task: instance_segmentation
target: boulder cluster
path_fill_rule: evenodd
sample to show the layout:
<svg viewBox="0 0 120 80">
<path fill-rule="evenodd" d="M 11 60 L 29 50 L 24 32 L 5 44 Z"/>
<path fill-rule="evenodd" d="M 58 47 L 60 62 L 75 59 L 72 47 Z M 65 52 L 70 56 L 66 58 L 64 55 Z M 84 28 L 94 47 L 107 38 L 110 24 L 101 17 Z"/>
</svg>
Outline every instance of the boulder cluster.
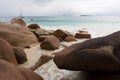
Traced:
<svg viewBox="0 0 120 80">
<path fill-rule="evenodd" d="M 55 63 L 59 69 L 65 69 L 75 71 L 83 71 L 88 74 L 91 72 L 93 74 L 97 73 L 108 72 L 113 74 L 106 74 L 109 75 L 115 75 L 114 80 L 116 76 L 113 72 L 119 72 L 120 70 L 120 31 L 115 32 L 109 35 L 101 37 L 91 39 L 91 35 L 88 31 L 84 30 L 80 30 L 74 35 L 67 31 L 61 29 L 53 30 L 47 30 L 43 29 L 37 24 L 31 24 L 27 26 L 25 21 L 21 19 L 17 18 L 15 18 L 10 21 L 10 23 L 0 23 L 0 80 L 43 80 L 43 78 L 39 75 L 32 71 L 34 70 L 45 63 L 52 59 Z M 27 61 L 27 57 L 25 51 L 24 53 L 24 48 L 28 48 L 32 47 L 29 45 L 40 42 L 40 47 L 41 49 L 50 50 L 54 50 L 59 49 L 61 42 L 65 42 L 78 41 L 78 39 L 88 39 L 88 40 L 66 47 L 61 51 L 54 54 L 55 56 L 42 55 L 36 63 L 31 69 L 24 68 L 19 66 L 19 64 L 23 64 Z M 107 80 L 111 80 L 107 76 Z M 118 77 L 117 76 L 117 80 L 119 80 L 120 78 Z M 120 75 L 119 73 L 116 74 Z"/>
<path fill-rule="evenodd" d="M 26 48 L 30 47 L 30 45 L 38 42 L 37 39 L 34 34 L 30 31 L 28 30 L 30 29 L 26 28 L 26 24 L 24 20 L 17 18 L 14 19 L 10 21 L 12 22 L 8 23 L 5 23 L 1 22 L 0 25 L 0 80 L 43 80 L 43 78 L 41 76 L 34 72 L 30 69 L 24 68 L 19 66 L 19 64 L 22 64 L 26 62 L 27 61 L 27 57 L 26 54 L 23 49 Z"/>
<path fill-rule="evenodd" d="M 116 32 L 115 32 L 109 35 L 102 37 L 95 38 L 88 40 L 85 41 L 80 43 L 74 44 L 73 45 L 62 50 L 62 51 L 55 55 L 55 57 L 53 59 L 55 63 L 58 67 L 58 68 L 63 69 L 79 71 L 110 71 L 108 72 L 112 71 L 116 71 L 114 72 L 120 71 L 120 38 L 119 34 L 120 36 L 120 31 Z"/>
<path fill-rule="evenodd" d="M 0 23 L 0 38 L 2 38 L 9 42 L 12 46 L 19 46 L 24 48 L 30 46 L 30 44 L 33 44 L 37 42 L 37 38 L 35 36 L 32 32 L 30 32 L 28 28 L 13 24 L 9 23 Z"/>
<path fill-rule="evenodd" d="M 18 66 L 18 64 L 21 64 L 27 61 L 27 57 L 23 49 L 19 47 L 15 47 L 10 45 L 7 41 L 1 38 L 0 39 L 0 80 L 43 80 L 42 77 L 32 71 L 32 70 Z"/>
<path fill-rule="evenodd" d="M 26 27 L 28 27 L 30 31 L 34 33 L 38 40 L 41 44 L 40 45 L 41 49 L 51 50 L 55 50 L 59 48 L 60 44 L 60 42 L 65 41 L 66 42 L 77 41 L 77 39 L 91 39 L 91 35 L 87 32 L 89 31 L 85 31 L 83 30 L 79 31 L 74 35 L 73 36 L 70 32 L 62 30 L 63 29 L 52 30 L 48 30 L 42 29 L 39 25 L 35 24 L 31 24 Z"/>
</svg>

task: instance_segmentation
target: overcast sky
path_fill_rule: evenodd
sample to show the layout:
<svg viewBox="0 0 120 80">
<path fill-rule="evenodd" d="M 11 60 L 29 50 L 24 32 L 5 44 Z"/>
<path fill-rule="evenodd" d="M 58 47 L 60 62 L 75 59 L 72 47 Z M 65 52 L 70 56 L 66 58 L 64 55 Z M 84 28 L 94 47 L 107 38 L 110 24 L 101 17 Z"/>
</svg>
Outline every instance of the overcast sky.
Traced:
<svg viewBox="0 0 120 80">
<path fill-rule="evenodd" d="M 22 13 L 25 17 L 26 16 L 53 16 L 70 15 L 77 16 L 82 14 L 99 15 L 120 15 L 120 0 L 0 0 L 0 16 L 18 16 L 20 13 L 19 7 L 20 9 L 21 7 Z"/>
</svg>

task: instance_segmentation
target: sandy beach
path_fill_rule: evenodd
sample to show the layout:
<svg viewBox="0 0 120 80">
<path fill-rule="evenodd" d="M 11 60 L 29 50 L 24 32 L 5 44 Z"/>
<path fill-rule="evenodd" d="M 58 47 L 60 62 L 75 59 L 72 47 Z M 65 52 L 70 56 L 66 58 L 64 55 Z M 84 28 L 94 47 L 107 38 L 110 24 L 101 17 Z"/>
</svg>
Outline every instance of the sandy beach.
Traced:
<svg viewBox="0 0 120 80">
<path fill-rule="evenodd" d="M 0 80 L 120 80 L 120 9 L 120 0 L 23 0 L 21 1 L 17 0 L 0 0 L 0 58 Z"/>
<path fill-rule="evenodd" d="M 52 50 L 44 50 L 40 48 L 40 44 L 39 43 L 32 45 L 30 49 L 24 49 L 24 50 L 26 53 L 28 60 L 28 61 L 23 64 L 20 65 L 20 66 L 28 68 L 30 68 L 35 65 L 35 64 L 42 55 L 46 55 L 55 56 L 53 54 L 62 50 L 63 49 L 64 49 L 63 43 L 65 46 L 70 46 L 71 45 L 82 41 L 83 40 L 76 42 L 77 41 L 71 42 L 62 42 L 59 49 L 55 50 L 50 51 Z M 45 80 L 59 80 L 65 77 L 67 77 L 75 73 L 75 74 L 77 73 L 73 71 L 63 70 L 58 69 L 54 62 L 52 61 L 54 60 L 50 60 L 50 61 L 44 64 L 36 69 L 35 72 L 42 76 L 44 79 Z M 76 74 L 75 76 L 71 76 L 70 79 L 74 78 L 76 76 L 77 78 Z"/>
</svg>

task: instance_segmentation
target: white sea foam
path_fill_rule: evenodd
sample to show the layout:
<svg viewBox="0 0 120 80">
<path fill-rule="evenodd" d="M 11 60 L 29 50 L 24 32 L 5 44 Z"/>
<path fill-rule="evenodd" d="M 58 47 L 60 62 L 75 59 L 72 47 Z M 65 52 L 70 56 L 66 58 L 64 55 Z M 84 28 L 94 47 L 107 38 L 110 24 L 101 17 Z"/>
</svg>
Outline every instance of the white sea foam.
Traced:
<svg viewBox="0 0 120 80">
<path fill-rule="evenodd" d="M 95 37 L 97 37 L 104 36 L 112 33 L 116 31 L 119 31 L 120 29 L 120 23 L 118 24 L 114 24 L 110 23 L 112 24 L 88 24 L 74 25 L 68 25 L 54 26 L 50 26 L 40 25 L 41 27 L 48 30 L 52 30 L 61 29 L 66 30 L 74 34 L 77 32 L 79 31 L 77 30 L 86 30 L 91 34 L 92 34 L 93 39 Z"/>
</svg>

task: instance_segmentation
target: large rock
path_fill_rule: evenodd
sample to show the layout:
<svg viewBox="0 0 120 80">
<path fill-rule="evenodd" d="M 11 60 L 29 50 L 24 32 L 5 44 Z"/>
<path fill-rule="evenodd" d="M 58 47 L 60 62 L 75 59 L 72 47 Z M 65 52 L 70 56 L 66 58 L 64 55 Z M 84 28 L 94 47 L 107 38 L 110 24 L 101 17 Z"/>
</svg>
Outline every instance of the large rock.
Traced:
<svg viewBox="0 0 120 80">
<path fill-rule="evenodd" d="M 43 36 L 38 36 L 38 41 L 40 42 L 44 41 L 46 36 L 42 35 Z"/>
<path fill-rule="evenodd" d="M 39 28 L 41 29 L 30 29 L 30 31 L 31 31 L 35 34 L 37 38 L 40 36 L 44 35 L 48 35 L 52 34 L 47 31 L 48 30 L 43 29 Z"/>
<path fill-rule="evenodd" d="M 59 39 L 63 39 L 69 35 L 68 33 L 60 29 L 56 30 L 53 34 Z"/>
<path fill-rule="evenodd" d="M 25 78 L 16 67 L 16 66 L 5 61 L 0 59 L 0 80 L 27 80 Z"/>
<path fill-rule="evenodd" d="M 58 49 L 60 45 L 60 43 L 59 39 L 58 39 L 54 36 L 50 35 L 52 36 L 47 36 L 45 39 L 40 45 L 42 49 L 53 50 Z"/>
<path fill-rule="evenodd" d="M 78 72 L 72 71 L 72 73 L 68 75 L 67 75 L 63 78 L 59 80 L 120 80 L 120 72 L 118 71 L 119 72 L 109 71 L 76 71 Z"/>
<path fill-rule="evenodd" d="M 91 38 L 91 34 L 87 33 L 89 32 L 85 30 L 80 30 L 78 31 L 80 32 L 75 34 L 75 38 L 83 39 L 84 38 Z"/>
<path fill-rule="evenodd" d="M 64 41 L 69 42 L 73 41 L 77 41 L 77 39 L 71 36 L 68 36 L 64 38 Z"/>
<path fill-rule="evenodd" d="M 75 36 L 75 38 L 83 39 L 84 38 L 91 38 L 91 35 L 88 33 L 76 33 Z"/>
<path fill-rule="evenodd" d="M 100 71 L 102 72 L 98 71 L 94 72 L 95 71 L 91 72 L 93 71 L 87 72 L 83 72 L 85 71 L 81 72 L 78 74 L 78 78 L 76 79 L 72 79 L 75 80 L 120 80 L 120 72 L 119 71 L 117 72 L 111 71 L 113 72 L 107 71 L 109 72 L 105 71 L 107 72 L 103 71 Z"/>
<path fill-rule="evenodd" d="M 12 47 L 9 43 L 1 38 L 0 39 L 0 59 L 2 59 L 17 65 L 17 61 L 14 54 Z"/>
<path fill-rule="evenodd" d="M 54 60 L 54 61 L 58 67 L 58 68 L 72 70 L 76 70 L 81 71 L 79 70 L 88 71 L 120 71 L 120 38 L 119 34 L 120 36 L 120 31 L 116 32 L 110 35 L 102 37 L 96 38 L 89 40 L 86 41 L 81 43 L 75 44 L 61 51 L 59 54 L 55 55 Z"/>
<path fill-rule="evenodd" d="M 33 44 L 37 42 L 38 42 L 37 39 L 33 33 L 29 31 L 30 30 L 25 27 L 20 27 L 20 26 L 7 23 L 0 23 L 0 37 L 6 40 L 13 46 L 25 47 L 31 45 L 29 44 Z"/>
<path fill-rule="evenodd" d="M 13 50 L 18 63 L 21 64 L 27 61 L 27 57 L 26 54 L 22 48 L 18 47 L 13 47 Z"/>
<path fill-rule="evenodd" d="M 31 70 L 30 69 L 18 67 L 18 69 L 25 78 L 27 80 L 43 80 L 43 78 Z"/>
<path fill-rule="evenodd" d="M 29 26 L 28 24 L 28 28 L 33 29 L 37 29 L 41 27 L 37 24 L 30 24 Z"/>
<path fill-rule="evenodd" d="M 46 63 L 54 57 L 47 55 L 42 55 L 39 59 L 32 68 L 31 66 L 31 69 L 34 70 L 36 69 L 42 65 Z"/>
<path fill-rule="evenodd" d="M 41 77 L 37 74 L 35 73 L 31 70 L 24 68 L 18 67 L 20 66 L 15 66 L 15 65 L 0 59 L 0 80 L 43 80 L 42 77 Z"/>
<path fill-rule="evenodd" d="M 16 24 L 19 25 L 23 27 L 26 27 L 27 24 L 26 23 L 23 19 L 19 18 L 14 18 L 10 21 L 12 24 Z"/>
</svg>

